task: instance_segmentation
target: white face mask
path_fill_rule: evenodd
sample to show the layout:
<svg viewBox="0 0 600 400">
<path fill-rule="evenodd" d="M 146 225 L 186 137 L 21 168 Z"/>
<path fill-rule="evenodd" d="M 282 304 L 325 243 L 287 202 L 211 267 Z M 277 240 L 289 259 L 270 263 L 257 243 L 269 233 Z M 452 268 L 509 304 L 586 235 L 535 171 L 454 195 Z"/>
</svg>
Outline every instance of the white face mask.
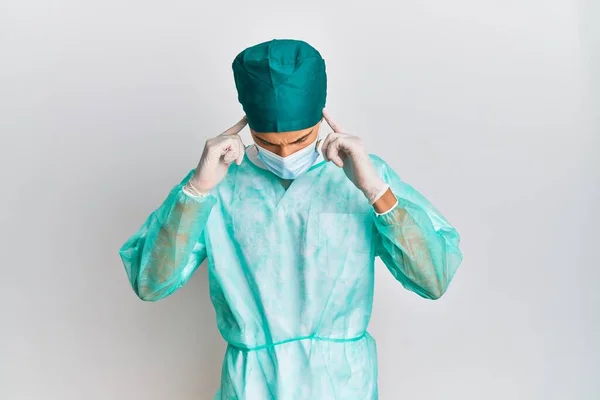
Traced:
<svg viewBox="0 0 600 400">
<path fill-rule="evenodd" d="M 306 172 L 314 163 L 319 156 L 317 149 L 317 139 L 313 143 L 302 149 L 286 157 L 282 157 L 263 148 L 257 145 L 258 155 L 259 158 L 271 172 L 283 179 L 294 179 Z"/>
</svg>

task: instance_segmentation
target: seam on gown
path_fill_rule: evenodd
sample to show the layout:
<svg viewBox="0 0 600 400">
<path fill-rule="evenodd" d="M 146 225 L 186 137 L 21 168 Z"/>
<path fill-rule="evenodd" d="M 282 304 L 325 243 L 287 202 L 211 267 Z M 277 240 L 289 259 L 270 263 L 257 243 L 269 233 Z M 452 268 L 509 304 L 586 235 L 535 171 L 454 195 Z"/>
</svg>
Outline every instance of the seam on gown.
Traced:
<svg viewBox="0 0 600 400">
<path fill-rule="evenodd" d="M 277 342 L 256 346 L 251 347 L 240 343 L 236 343 L 228 342 L 229 345 L 243 351 L 256 351 L 260 350 L 274 347 L 292 342 L 300 341 L 305 340 L 309 340 L 329 342 L 340 343 L 353 342 L 358 341 L 364 338 L 367 334 L 366 330 L 361 335 L 351 338 L 333 338 L 323 337 L 312 335 L 297 337 L 292 338 Z"/>
</svg>

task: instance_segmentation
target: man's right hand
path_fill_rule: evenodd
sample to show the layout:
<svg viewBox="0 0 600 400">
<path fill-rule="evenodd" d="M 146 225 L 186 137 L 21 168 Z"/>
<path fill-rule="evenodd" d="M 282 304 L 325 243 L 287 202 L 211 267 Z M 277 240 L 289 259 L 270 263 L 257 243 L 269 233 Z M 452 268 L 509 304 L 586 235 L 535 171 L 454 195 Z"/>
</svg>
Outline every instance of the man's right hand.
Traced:
<svg viewBox="0 0 600 400">
<path fill-rule="evenodd" d="M 195 189 L 204 192 L 208 192 L 218 185 L 226 177 L 230 164 L 235 161 L 239 165 L 242 163 L 245 152 L 245 147 L 238 133 L 247 125 L 247 120 L 245 115 L 239 122 L 218 136 L 207 140 L 200 161 L 190 182 Z"/>
</svg>

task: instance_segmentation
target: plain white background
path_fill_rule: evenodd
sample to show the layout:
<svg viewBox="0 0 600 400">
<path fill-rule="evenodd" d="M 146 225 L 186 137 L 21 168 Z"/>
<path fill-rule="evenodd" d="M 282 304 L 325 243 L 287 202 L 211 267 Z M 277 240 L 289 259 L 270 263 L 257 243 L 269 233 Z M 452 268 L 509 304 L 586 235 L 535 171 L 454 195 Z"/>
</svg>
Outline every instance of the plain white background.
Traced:
<svg viewBox="0 0 600 400">
<path fill-rule="evenodd" d="M 581 1 L 452 0 L 254 2 L 6 0 L 0 2 L 0 184 L 0 260 L 0 399 L 7 400 L 178 400 L 211 399 L 218 386 L 224 344 L 217 332 L 203 267 L 180 292 L 156 304 L 140 302 L 130 288 L 117 250 L 198 160 L 205 140 L 231 126 L 242 116 L 233 81 L 230 61 L 245 47 L 274 38 L 304 39 L 320 50 L 327 62 L 329 81 L 328 109 L 349 132 L 363 136 L 370 151 L 384 157 L 404 179 L 426 195 L 460 231 L 465 259 L 445 297 L 437 301 L 426 301 L 404 290 L 379 262 L 371 333 L 378 340 L 381 400 L 492 399 L 600 399 L 599 211 L 600 55 L 600 5 Z"/>
</svg>

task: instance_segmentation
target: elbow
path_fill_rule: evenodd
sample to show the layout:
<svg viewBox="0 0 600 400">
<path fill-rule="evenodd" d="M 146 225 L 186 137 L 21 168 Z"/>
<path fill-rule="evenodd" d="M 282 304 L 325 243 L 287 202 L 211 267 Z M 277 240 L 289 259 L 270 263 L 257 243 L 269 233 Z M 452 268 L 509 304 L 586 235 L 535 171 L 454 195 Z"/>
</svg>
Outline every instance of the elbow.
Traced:
<svg viewBox="0 0 600 400">
<path fill-rule="evenodd" d="M 139 293 L 136 293 L 139 299 L 145 302 L 154 302 L 157 300 L 156 297 L 149 293 L 137 292 Z"/>
<path fill-rule="evenodd" d="M 437 263 L 432 260 L 430 264 L 420 268 L 431 271 L 427 279 L 423 280 L 421 286 L 425 293 L 425 297 L 432 300 L 438 300 L 446 293 L 452 279 L 453 274 L 449 272 L 448 263 Z"/>
<path fill-rule="evenodd" d="M 428 286 L 427 284 L 424 288 L 427 294 L 426 296 L 430 299 L 435 300 L 440 299 L 447 291 L 450 284 L 453 279 L 456 268 L 459 262 L 458 263 L 448 264 L 444 265 L 444 268 L 437 268 L 435 269 L 442 272 L 438 274 L 437 279 L 432 280 Z"/>
<path fill-rule="evenodd" d="M 146 302 L 155 302 L 164 298 L 172 294 L 172 293 L 179 287 L 173 284 L 159 284 L 154 281 L 150 282 L 145 282 L 141 284 L 139 283 L 134 286 L 134 290 L 139 299 Z"/>
<path fill-rule="evenodd" d="M 432 300 L 437 300 L 441 298 L 445 292 L 446 291 L 439 291 L 435 290 L 437 291 L 428 291 L 426 295 L 426 298 Z"/>
<path fill-rule="evenodd" d="M 139 299 L 145 302 L 152 302 L 156 301 L 155 296 L 150 292 L 140 291 L 136 291 L 136 294 Z"/>
<path fill-rule="evenodd" d="M 147 285 L 138 285 L 134 287 L 134 291 L 138 298 L 143 301 L 146 302 L 154 302 L 160 299 L 161 297 L 159 293 L 150 289 Z"/>
<path fill-rule="evenodd" d="M 437 300 L 441 298 L 446 292 L 448 287 L 448 283 L 446 282 L 439 281 L 434 285 L 429 286 L 431 287 L 426 288 L 424 297 L 431 300 Z"/>
</svg>

